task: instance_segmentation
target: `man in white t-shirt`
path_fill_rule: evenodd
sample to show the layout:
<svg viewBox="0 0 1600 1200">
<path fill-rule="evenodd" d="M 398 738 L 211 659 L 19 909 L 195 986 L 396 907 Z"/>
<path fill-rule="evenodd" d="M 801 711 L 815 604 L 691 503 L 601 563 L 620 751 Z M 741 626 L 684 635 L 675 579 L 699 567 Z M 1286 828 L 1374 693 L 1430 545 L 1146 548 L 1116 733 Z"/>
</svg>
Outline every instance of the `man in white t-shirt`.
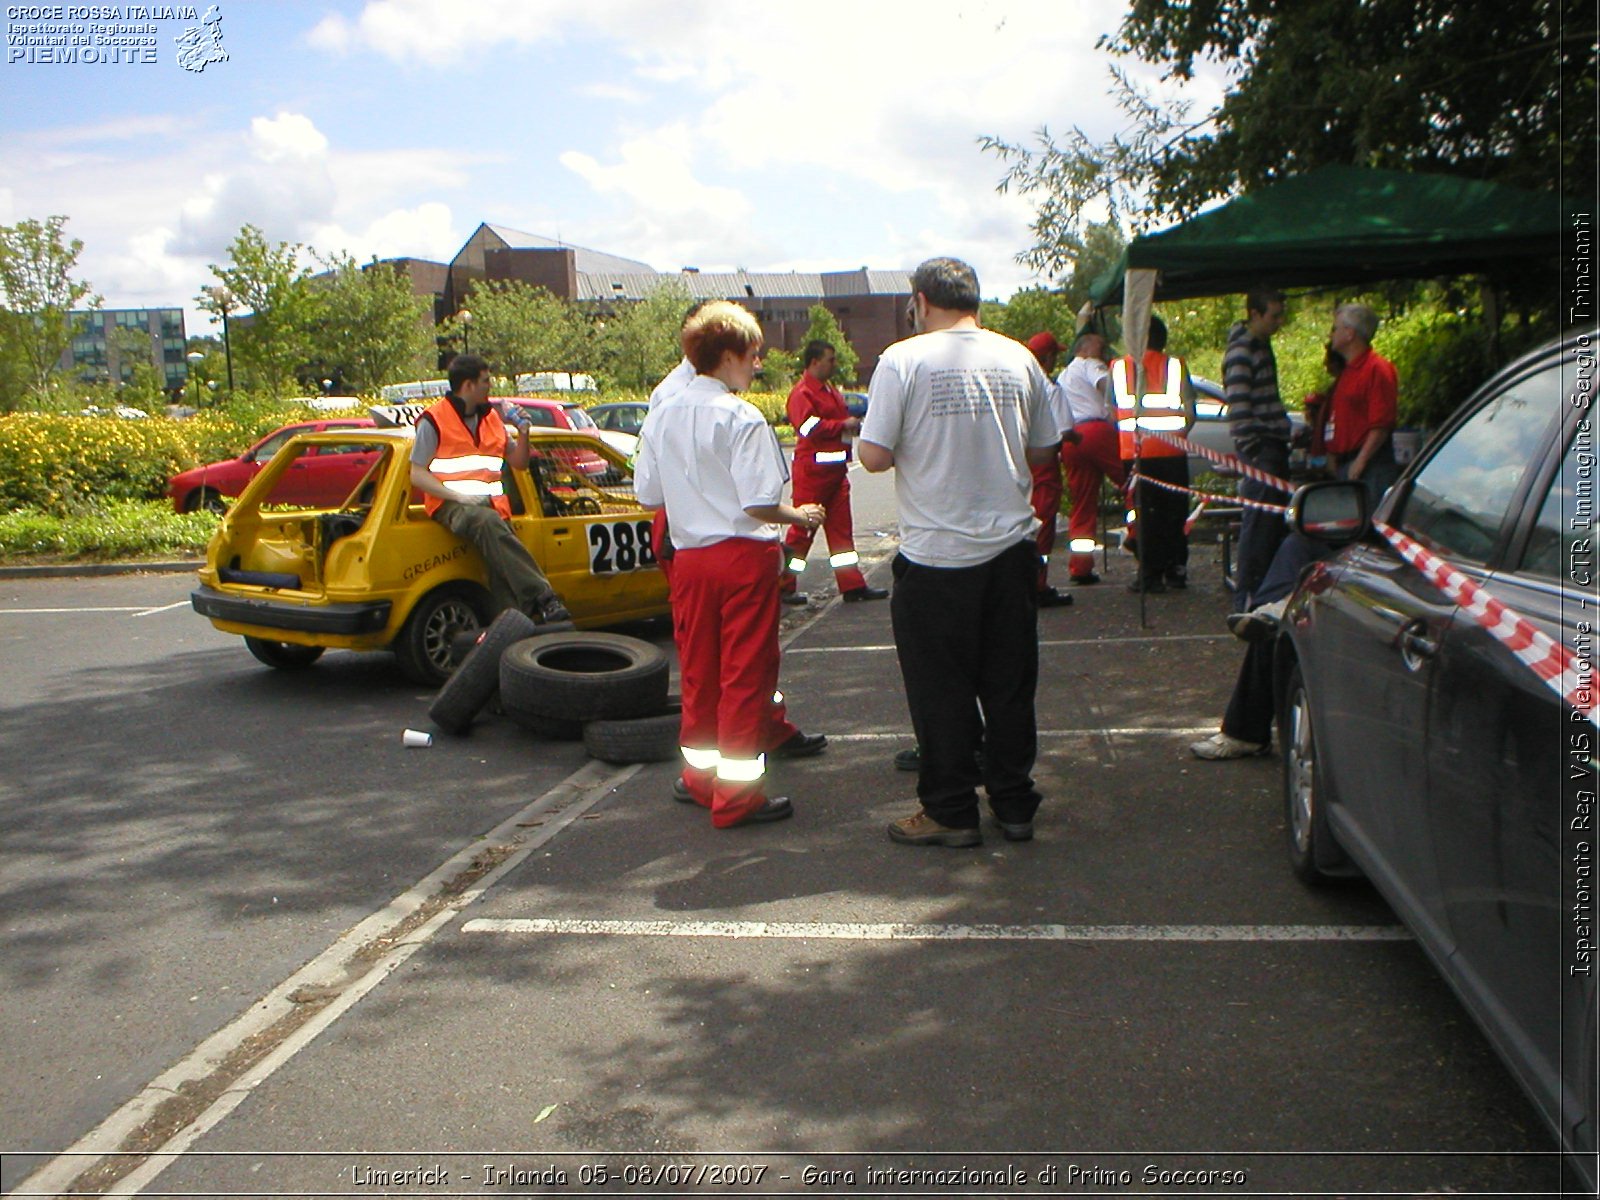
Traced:
<svg viewBox="0 0 1600 1200">
<path fill-rule="evenodd" d="M 868 414 L 857 439 L 857 458 L 868 472 L 895 469 L 901 545 L 893 564 L 892 626 L 920 756 L 917 812 L 889 825 L 891 840 L 912 845 L 975 846 L 982 843 L 976 787 L 982 781 L 993 814 L 1007 840 L 1028 841 L 1040 797 L 1031 778 L 1037 742 L 1034 700 L 1038 674 L 1035 529 L 1031 466 L 1051 459 L 1061 438 L 1051 413 L 1051 384 L 1026 346 L 978 326 L 979 290 L 975 271 L 960 260 L 936 257 L 913 273 L 911 315 L 916 335 L 886 348 L 871 378 Z"/>
<path fill-rule="evenodd" d="M 1071 413 L 1079 440 L 1062 446 L 1061 458 L 1066 471 L 1070 505 L 1069 528 L 1069 575 L 1074 585 L 1091 585 L 1101 581 L 1094 569 L 1094 551 L 1097 546 L 1097 518 L 1103 480 L 1109 478 L 1120 488 L 1126 480 L 1109 395 L 1108 346 L 1103 334 L 1085 331 L 1074 343 L 1074 358 L 1062 372 L 1057 386 Z"/>
</svg>

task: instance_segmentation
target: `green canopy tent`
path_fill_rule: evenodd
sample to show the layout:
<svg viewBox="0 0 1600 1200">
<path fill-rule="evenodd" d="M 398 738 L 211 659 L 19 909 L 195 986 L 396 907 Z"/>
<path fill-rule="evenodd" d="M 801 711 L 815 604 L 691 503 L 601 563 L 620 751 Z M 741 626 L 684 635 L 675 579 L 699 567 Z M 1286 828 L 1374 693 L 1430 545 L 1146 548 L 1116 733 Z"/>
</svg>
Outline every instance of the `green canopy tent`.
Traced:
<svg viewBox="0 0 1600 1200">
<path fill-rule="evenodd" d="M 1556 192 L 1537 192 L 1453 176 L 1331 165 L 1260 189 L 1173 227 L 1133 239 L 1118 264 L 1099 277 L 1090 288 L 1095 306 L 1122 304 L 1129 351 L 1142 355 L 1152 301 L 1245 292 L 1257 284 L 1284 287 L 1337 286 L 1406 278 L 1430 278 L 1476 274 L 1500 277 L 1520 275 L 1560 256 L 1563 204 Z"/>
</svg>

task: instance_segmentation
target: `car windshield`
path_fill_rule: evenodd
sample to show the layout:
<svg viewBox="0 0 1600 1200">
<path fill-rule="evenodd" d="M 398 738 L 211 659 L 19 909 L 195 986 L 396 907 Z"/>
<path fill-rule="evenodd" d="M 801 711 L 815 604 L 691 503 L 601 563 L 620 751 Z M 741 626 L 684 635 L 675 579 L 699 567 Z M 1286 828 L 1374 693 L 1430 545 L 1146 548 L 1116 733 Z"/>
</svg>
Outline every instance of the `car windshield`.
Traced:
<svg viewBox="0 0 1600 1200">
<path fill-rule="evenodd" d="M 568 405 L 563 408 L 573 429 L 592 430 L 599 428 L 587 411 L 576 405 Z"/>
</svg>

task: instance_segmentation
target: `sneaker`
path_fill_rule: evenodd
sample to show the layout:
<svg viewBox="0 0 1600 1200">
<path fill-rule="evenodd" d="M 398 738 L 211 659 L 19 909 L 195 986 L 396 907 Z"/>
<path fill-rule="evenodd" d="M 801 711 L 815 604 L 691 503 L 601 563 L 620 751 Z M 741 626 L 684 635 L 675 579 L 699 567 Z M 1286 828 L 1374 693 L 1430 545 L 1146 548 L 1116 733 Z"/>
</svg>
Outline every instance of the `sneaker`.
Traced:
<svg viewBox="0 0 1600 1200">
<path fill-rule="evenodd" d="M 808 594 L 798 591 L 782 592 L 780 598 L 783 605 L 795 607 L 806 606 L 809 600 Z"/>
<path fill-rule="evenodd" d="M 1245 612 L 1231 614 L 1225 619 L 1229 630 L 1235 637 L 1248 642 L 1264 641 L 1276 636 L 1288 602 L 1286 598 Z"/>
<path fill-rule="evenodd" d="M 1074 603 L 1074 597 L 1069 594 L 1063 594 L 1053 587 L 1047 587 L 1037 591 L 1037 604 L 1039 608 L 1068 607 Z"/>
<path fill-rule="evenodd" d="M 1253 743 L 1219 732 L 1204 740 L 1190 745 L 1191 753 L 1198 758 L 1210 761 L 1232 760 L 1247 757 L 1267 755 L 1270 751 L 1269 745 Z"/>
<path fill-rule="evenodd" d="M 541 604 L 539 615 L 543 624 L 571 621 L 573 617 L 559 596 L 552 595 Z"/>
<path fill-rule="evenodd" d="M 887 599 L 889 594 L 887 589 L 868 587 L 845 590 L 841 595 L 844 602 L 874 601 Z"/>
<path fill-rule="evenodd" d="M 1090 572 L 1086 574 L 1076 575 L 1070 576 L 1070 581 L 1073 586 L 1088 586 L 1097 584 L 1101 582 L 1101 577 L 1096 573 Z"/>
<path fill-rule="evenodd" d="M 920 771 L 921 763 L 920 746 L 914 746 L 908 749 L 897 752 L 894 756 L 893 761 L 895 768 L 904 771 Z"/>
<path fill-rule="evenodd" d="M 928 816 L 925 810 L 919 809 L 915 814 L 891 823 L 886 829 L 891 840 L 903 844 L 926 846 L 969 847 L 982 845 L 982 833 L 976 828 L 953 828 L 944 826 Z"/>
<path fill-rule="evenodd" d="M 817 754 L 828 745 L 826 736 L 818 734 L 810 735 L 798 731 L 769 752 L 773 758 L 789 759 L 807 757 Z"/>
</svg>

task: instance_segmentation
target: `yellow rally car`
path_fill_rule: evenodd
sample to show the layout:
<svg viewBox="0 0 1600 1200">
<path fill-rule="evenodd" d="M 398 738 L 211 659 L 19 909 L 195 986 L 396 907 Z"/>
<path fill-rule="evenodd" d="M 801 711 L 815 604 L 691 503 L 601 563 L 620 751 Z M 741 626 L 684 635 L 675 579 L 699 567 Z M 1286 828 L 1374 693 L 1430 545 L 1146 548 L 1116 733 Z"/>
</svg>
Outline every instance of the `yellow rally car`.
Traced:
<svg viewBox="0 0 1600 1200">
<path fill-rule="evenodd" d="M 253 655 L 276 668 L 308 667 L 327 648 L 393 651 L 408 678 L 435 687 L 450 673 L 452 639 L 493 619 L 484 566 L 476 551 L 427 516 L 409 481 L 410 429 L 359 429 L 306 433 L 290 439 L 242 493 L 210 542 L 191 605 L 221 631 L 240 634 Z M 668 613 L 667 584 L 652 551 L 650 513 L 635 500 L 630 467 L 621 454 L 587 434 L 533 430 L 532 459 L 528 470 L 506 472 L 514 513 L 512 524 L 581 627 L 596 627 Z M 293 503 L 293 480 L 312 457 L 358 451 L 379 453 L 341 506 L 315 508 Z"/>
</svg>

